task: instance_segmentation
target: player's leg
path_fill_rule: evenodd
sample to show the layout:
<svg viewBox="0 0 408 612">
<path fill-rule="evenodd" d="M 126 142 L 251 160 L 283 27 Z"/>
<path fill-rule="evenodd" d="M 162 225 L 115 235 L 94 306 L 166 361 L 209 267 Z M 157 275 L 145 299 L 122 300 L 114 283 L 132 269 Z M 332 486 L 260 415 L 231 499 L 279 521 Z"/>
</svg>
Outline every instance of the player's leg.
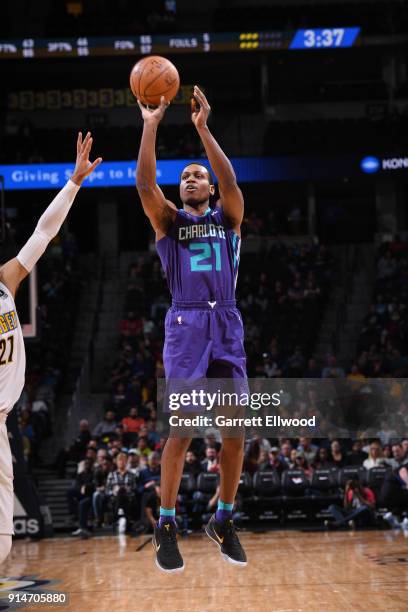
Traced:
<svg viewBox="0 0 408 612">
<path fill-rule="evenodd" d="M 235 530 L 232 518 L 234 503 L 242 470 L 244 454 L 244 431 L 235 429 L 224 435 L 220 457 L 220 493 L 217 511 L 211 518 L 206 527 L 206 533 L 219 547 L 224 558 L 231 563 L 239 565 L 246 565 L 246 556 Z M 243 383 L 246 388 L 246 359 L 243 342 L 243 329 L 241 316 L 236 308 L 223 309 L 216 313 L 216 320 L 214 340 L 213 360 L 208 371 L 208 377 L 218 379 L 228 379 L 228 384 L 225 389 L 231 391 L 235 389 L 235 383 L 239 389 Z M 218 408 L 227 417 L 232 407 L 222 406 Z M 234 416 L 245 416 L 243 409 L 239 408 L 234 411 Z M 220 385 L 225 387 L 225 382 Z"/>
<path fill-rule="evenodd" d="M 238 489 L 242 468 L 244 452 L 244 436 L 237 438 L 224 438 L 220 455 L 220 493 L 217 511 L 211 518 L 206 527 L 206 533 L 219 547 L 224 559 L 233 564 L 245 566 L 247 562 L 246 555 L 237 535 L 233 521 L 233 508 L 236 494 Z"/>
<path fill-rule="evenodd" d="M 12 536 L 10 535 L 6 535 L 0 534 L 0 564 L 4 562 L 8 556 L 11 550 L 12 542 Z"/>
<path fill-rule="evenodd" d="M 161 465 L 161 501 L 159 525 L 170 520 L 175 523 L 175 506 L 183 470 L 186 452 L 191 443 L 191 438 L 169 438 L 166 443 L 162 454 Z"/>
<path fill-rule="evenodd" d="M 238 488 L 242 469 L 244 454 L 244 436 L 237 438 L 225 438 L 223 439 L 219 462 L 220 466 L 220 495 L 219 510 L 216 515 L 217 520 L 224 520 L 232 517 L 232 508 Z M 223 510 L 222 504 L 229 507 Z"/>
<path fill-rule="evenodd" d="M 161 462 L 161 478 L 160 482 L 161 494 L 160 516 L 159 521 L 154 530 L 153 544 L 156 551 L 156 563 L 159 568 L 164 571 L 173 573 L 183 571 L 184 567 L 184 563 L 178 548 L 176 536 L 177 532 L 177 528 L 175 518 L 175 506 L 185 459 L 186 452 L 191 442 L 190 438 L 169 438 L 166 443 L 163 452 Z"/>
<path fill-rule="evenodd" d="M 0 564 L 6 559 L 10 552 L 12 544 L 13 522 L 13 507 L 14 503 L 12 459 L 8 437 L 7 430 L 5 423 L 1 423 L 0 426 Z"/>
<path fill-rule="evenodd" d="M 209 313 L 190 309 L 177 309 L 172 307 L 166 315 L 165 328 L 165 340 L 163 352 L 163 359 L 167 383 L 171 387 L 177 388 L 180 383 L 205 376 L 207 370 L 211 345 L 209 341 Z M 183 571 L 184 563 L 178 548 L 176 536 L 175 506 L 184 464 L 186 452 L 191 442 L 191 438 L 169 437 L 164 448 L 161 461 L 161 477 L 160 481 L 161 497 L 160 518 L 157 526 L 154 531 L 153 543 L 156 550 L 156 563 L 162 571 L 172 572 Z"/>
</svg>

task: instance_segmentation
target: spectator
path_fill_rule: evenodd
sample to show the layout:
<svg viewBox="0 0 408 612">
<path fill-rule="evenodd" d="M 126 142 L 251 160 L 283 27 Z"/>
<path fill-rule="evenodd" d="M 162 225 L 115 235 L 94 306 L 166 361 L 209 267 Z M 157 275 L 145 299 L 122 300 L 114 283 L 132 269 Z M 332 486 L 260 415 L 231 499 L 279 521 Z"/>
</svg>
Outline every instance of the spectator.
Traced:
<svg viewBox="0 0 408 612">
<path fill-rule="evenodd" d="M 92 433 L 93 437 L 100 439 L 108 439 L 114 435 L 116 427 L 115 413 L 111 410 L 107 410 L 103 419 L 95 427 Z"/>
<path fill-rule="evenodd" d="M 288 467 L 287 463 L 280 457 L 279 452 L 279 447 L 272 447 L 270 452 L 268 461 L 262 465 L 262 470 L 268 470 L 275 471 L 279 474 L 280 478 L 282 474 Z"/>
<path fill-rule="evenodd" d="M 92 462 L 92 467 L 93 469 L 96 461 L 97 453 L 96 449 L 92 446 L 88 446 L 84 460 L 80 461 L 77 467 L 77 474 L 81 474 L 84 470 L 86 465 L 87 460 Z"/>
<path fill-rule="evenodd" d="M 106 484 L 105 494 L 111 501 L 115 518 L 118 522 L 118 529 L 119 533 L 125 533 L 135 500 L 135 480 L 134 476 L 127 468 L 127 457 L 125 453 L 119 453 L 116 459 L 117 469 L 109 473 Z"/>
<path fill-rule="evenodd" d="M 141 427 L 145 424 L 145 420 L 138 416 L 138 410 L 136 406 L 132 406 L 129 411 L 128 416 L 123 419 L 122 422 L 126 443 L 129 445 L 137 440 L 137 436 L 139 432 Z"/>
<path fill-rule="evenodd" d="M 360 372 L 359 365 L 355 363 L 351 365 L 350 373 L 347 375 L 347 379 L 354 381 L 362 382 L 366 380 L 366 377 Z"/>
<path fill-rule="evenodd" d="M 404 518 L 400 523 L 401 514 L 408 508 L 408 467 L 404 465 L 387 474 L 382 484 L 380 496 L 381 504 L 390 510 L 384 515 L 384 519 L 388 522 L 392 528 L 397 529 L 403 528 L 405 532 L 408 531 L 408 518 Z"/>
<path fill-rule="evenodd" d="M 281 444 L 280 453 L 280 455 L 283 461 L 285 461 L 288 466 L 289 466 L 291 459 L 290 460 L 290 455 L 292 448 L 292 444 L 288 441 L 286 441 Z"/>
<path fill-rule="evenodd" d="M 196 476 L 201 472 L 201 466 L 195 454 L 192 450 L 187 451 L 184 466 L 183 473 L 193 474 L 191 475 Z"/>
<path fill-rule="evenodd" d="M 367 471 L 375 467 L 381 466 L 386 464 L 385 460 L 382 456 L 382 450 L 379 442 L 374 441 L 370 444 L 369 451 L 369 455 L 367 459 L 363 462 L 363 466 Z"/>
<path fill-rule="evenodd" d="M 259 453 L 258 459 L 257 464 L 258 462 L 258 468 L 261 472 L 262 471 L 268 467 L 269 465 L 269 454 L 267 450 L 261 449 Z"/>
<path fill-rule="evenodd" d="M 130 449 L 128 452 L 128 456 L 127 469 L 131 472 L 132 472 L 136 479 L 138 478 L 141 470 L 145 468 L 145 465 L 141 466 L 140 463 L 140 457 L 137 453 L 136 449 Z"/>
<path fill-rule="evenodd" d="M 330 459 L 328 449 L 324 447 L 318 448 L 318 450 L 312 463 L 312 469 L 330 469 L 334 467 L 333 463 Z"/>
<path fill-rule="evenodd" d="M 404 452 L 402 445 L 400 443 L 396 443 L 392 445 L 392 458 L 387 459 L 387 463 L 391 466 L 393 470 L 395 470 L 403 466 L 408 464 L 408 458 Z"/>
<path fill-rule="evenodd" d="M 351 451 L 348 452 L 346 456 L 346 464 L 349 466 L 362 466 L 364 461 L 367 459 L 368 455 L 362 449 L 362 442 L 359 440 L 353 440 Z"/>
<path fill-rule="evenodd" d="M 140 435 L 147 437 L 148 443 L 150 447 L 155 448 L 157 444 L 158 444 L 160 440 L 160 436 L 156 430 L 156 420 L 149 420 L 148 419 L 145 432 L 143 426 L 140 431 Z"/>
<path fill-rule="evenodd" d="M 331 453 L 331 460 L 334 467 L 341 468 L 345 466 L 347 462 L 346 458 L 339 441 L 337 440 L 333 440 L 330 445 Z"/>
<path fill-rule="evenodd" d="M 158 453 L 152 452 L 148 460 L 148 466 L 140 472 L 137 485 L 138 485 L 138 490 L 140 494 L 146 493 L 151 487 L 159 486 L 160 482 L 160 475 L 161 471 L 160 466 L 160 459 Z"/>
<path fill-rule="evenodd" d="M 78 508 L 79 528 L 71 534 L 75 536 L 85 536 L 89 535 L 88 524 L 88 516 L 92 501 L 93 485 L 94 472 L 93 471 L 93 460 L 89 458 L 84 460 L 84 468 L 77 476 L 73 487 L 67 490 L 68 509 L 71 515 L 74 517 Z"/>
<path fill-rule="evenodd" d="M 205 472 L 214 472 L 218 473 L 219 470 L 219 466 L 217 454 L 216 447 L 210 446 L 205 449 L 205 459 L 201 463 L 201 470 Z"/>
<path fill-rule="evenodd" d="M 106 486 L 107 480 L 113 468 L 113 463 L 110 456 L 106 455 L 101 460 L 99 465 L 94 472 L 94 490 L 92 498 L 92 506 L 97 528 L 103 525 L 104 514 L 106 509 Z"/>
<path fill-rule="evenodd" d="M 299 437 L 299 444 L 297 450 L 303 453 L 306 459 L 307 463 L 311 464 L 314 460 L 319 447 L 311 443 L 311 439 L 307 437 Z"/>
<path fill-rule="evenodd" d="M 313 470 L 308 464 L 305 455 L 302 451 L 296 451 L 295 464 L 294 462 L 293 469 L 301 469 L 305 473 L 306 477 L 310 478 L 312 474 Z"/>
<path fill-rule="evenodd" d="M 337 361 L 335 356 L 329 355 L 327 358 L 327 365 L 323 369 L 321 375 L 322 378 L 344 378 L 345 374 L 344 369 L 338 366 L 337 365 Z"/>
<path fill-rule="evenodd" d="M 115 391 L 112 396 L 112 407 L 116 414 L 120 414 L 124 408 L 126 401 L 126 387 L 123 382 L 119 382 L 116 386 Z"/>
<path fill-rule="evenodd" d="M 139 437 L 137 444 L 137 446 L 136 451 L 140 458 L 142 456 L 148 457 L 152 452 L 152 451 L 148 445 L 147 440 L 147 438 L 143 437 Z"/>
<path fill-rule="evenodd" d="M 343 508 L 334 504 L 329 506 L 329 510 L 334 518 L 334 522 L 325 521 L 326 527 L 333 528 L 345 527 L 348 523 L 349 528 L 355 528 L 356 524 L 365 525 L 369 524 L 374 520 L 375 496 L 371 489 L 362 486 L 358 480 L 351 480 L 346 483 L 343 504 Z"/>
</svg>

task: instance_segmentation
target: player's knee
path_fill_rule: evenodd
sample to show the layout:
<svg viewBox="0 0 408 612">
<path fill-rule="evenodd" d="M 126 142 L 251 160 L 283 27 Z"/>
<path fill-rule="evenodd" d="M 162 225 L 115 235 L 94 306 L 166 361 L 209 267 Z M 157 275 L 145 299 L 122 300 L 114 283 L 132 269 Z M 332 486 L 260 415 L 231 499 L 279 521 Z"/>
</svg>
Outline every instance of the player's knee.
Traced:
<svg viewBox="0 0 408 612">
<path fill-rule="evenodd" d="M 12 539 L 11 535 L 0 535 L 0 564 L 4 562 L 8 556 L 10 552 L 12 544 Z"/>
</svg>

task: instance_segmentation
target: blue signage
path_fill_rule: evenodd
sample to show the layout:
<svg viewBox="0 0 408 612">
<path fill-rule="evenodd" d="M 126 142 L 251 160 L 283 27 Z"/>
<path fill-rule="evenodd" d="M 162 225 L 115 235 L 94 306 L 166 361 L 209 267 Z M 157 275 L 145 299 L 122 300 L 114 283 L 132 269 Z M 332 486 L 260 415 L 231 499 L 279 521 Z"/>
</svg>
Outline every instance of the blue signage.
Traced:
<svg viewBox="0 0 408 612">
<path fill-rule="evenodd" d="M 231 158 L 239 183 L 260 182 L 321 180 L 357 176 L 374 173 L 408 169 L 408 157 L 382 158 L 368 156 L 362 159 L 358 155 L 327 156 L 316 156 L 277 157 L 255 157 Z M 0 174 L 4 179 L 5 190 L 46 189 L 60 189 L 73 173 L 74 164 L 43 164 L 25 165 L 0 165 Z M 119 187 L 135 187 L 136 163 L 133 159 L 128 161 L 103 162 L 84 183 L 84 187 L 94 188 Z M 192 159 L 180 159 L 176 160 L 158 160 L 157 165 L 157 182 L 161 185 L 179 185 L 181 172 L 186 165 L 193 163 Z M 207 160 L 203 159 L 202 164 L 208 165 Z M 202 163 L 198 159 L 196 163 Z"/>
<path fill-rule="evenodd" d="M 375 173 L 379 171 L 381 166 L 380 164 L 380 160 L 376 157 L 372 156 L 368 156 L 364 158 L 363 158 L 361 162 L 361 168 L 364 173 L 371 174 Z"/>
</svg>

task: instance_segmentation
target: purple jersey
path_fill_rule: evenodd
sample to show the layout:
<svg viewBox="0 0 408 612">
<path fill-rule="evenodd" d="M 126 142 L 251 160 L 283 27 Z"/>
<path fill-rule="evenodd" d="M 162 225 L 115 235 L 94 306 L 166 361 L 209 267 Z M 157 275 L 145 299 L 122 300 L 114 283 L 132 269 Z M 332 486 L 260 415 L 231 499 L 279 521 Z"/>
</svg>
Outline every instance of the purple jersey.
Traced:
<svg viewBox="0 0 408 612">
<path fill-rule="evenodd" d="M 166 235 L 157 242 L 156 246 L 166 275 L 167 281 L 173 300 L 178 301 L 226 301 L 235 299 L 235 289 L 238 271 L 240 246 L 240 238 L 230 227 L 220 207 L 213 210 L 209 208 L 204 215 L 199 216 L 189 213 L 182 209 L 178 211 L 174 222 Z"/>
</svg>

